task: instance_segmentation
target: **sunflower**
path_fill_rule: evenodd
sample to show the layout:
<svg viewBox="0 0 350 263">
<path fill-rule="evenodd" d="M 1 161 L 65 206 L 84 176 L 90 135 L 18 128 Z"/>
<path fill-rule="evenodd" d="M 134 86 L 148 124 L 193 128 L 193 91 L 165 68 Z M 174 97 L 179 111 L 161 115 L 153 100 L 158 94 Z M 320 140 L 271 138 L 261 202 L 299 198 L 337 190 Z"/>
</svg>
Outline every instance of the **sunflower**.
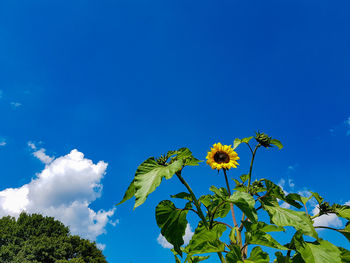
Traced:
<svg viewBox="0 0 350 263">
<path fill-rule="evenodd" d="M 222 145 L 221 143 L 217 143 L 213 145 L 213 146 L 206 156 L 207 162 L 207 164 L 211 166 L 212 169 L 216 169 L 218 170 L 223 169 L 227 170 L 233 168 L 231 167 L 236 168 L 238 164 L 237 160 L 239 160 L 240 159 L 235 151 L 232 149 L 231 145 Z"/>
</svg>

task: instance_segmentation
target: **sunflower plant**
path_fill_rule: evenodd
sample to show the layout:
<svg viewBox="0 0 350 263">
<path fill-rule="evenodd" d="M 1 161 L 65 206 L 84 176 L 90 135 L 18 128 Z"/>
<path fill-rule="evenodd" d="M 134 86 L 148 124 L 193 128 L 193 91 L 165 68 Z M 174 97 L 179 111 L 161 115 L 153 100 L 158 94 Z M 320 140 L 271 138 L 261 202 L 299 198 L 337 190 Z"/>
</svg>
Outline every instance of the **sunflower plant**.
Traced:
<svg viewBox="0 0 350 263">
<path fill-rule="evenodd" d="M 215 143 L 207 154 L 206 163 L 224 177 L 225 187 L 211 186 L 209 194 L 198 197 L 183 176 L 186 166 L 198 166 L 201 161 L 194 157 L 189 149 L 183 148 L 173 151 L 159 157 L 151 157 L 144 161 L 137 169 L 135 175 L 122 200 L 118 205 L 134 197 L 135 201 L 134 208 L 143 204 L 147 198 L 161 183 L 163 178 L 167 179 L 176 178 L 184 185 L 184 191 L 170 197 L 184 200 L 184 206 L 178 207 L 170 200 L 163 200 L 156 206 L 155 213 L 156 221 L 162 234 L 173 247 L 172 251 L 174 255 L 176 263 L 186 262 L 193 263 L 206 260 L 213 254 L 217 255 L 219 262 L 226 263 L 244 262 L 253 263 L 266 263 L 270 262 L 283 263 L 331 263 L 350 262 L 350 251 L 319 238 L 316 228 L 326 228 L 332 231 L 336 231 L 350 242 L 350 206 L 335 204 L 331 205 L 318 194 L 311 191 L 307 197 L 296 193 L 286 194 L 280 186 L 265 178 L 253 178 L 253 165 L 258 150 L 263 148 L 267 149 L 275 147 L 283 149 L 282 142 L 258 131 L 255 136 L 234 140 L 233 146 Z M 239 159 L 236 149 L 244 144 L 251 154 L 250 166 L 245 174 L 233 179 L 235 186 L 230 186 L 228 175 L 229 170 L 237 167 Z M 313 220 L 325 214 L 333 214 L 347 221 L 345 228 L 337 229 L 324 226 L 315 226 Z M 193 213 L 198 216 L 198 224 L 190 241 L 185 247 L 183 237 L 188 223 L 187 218 L 188 213 Z M 290 233 L 289 242 L 281 244 L 271 232 L 282 232 Z M 308 202 L 317 202 L 319 213 L 312 215 L 308 213 L 307 206 Z M 270 254 L 264 251 L 267 247 Z M 281 206 L 281 202 L 288 205 Z"/>
</svg>

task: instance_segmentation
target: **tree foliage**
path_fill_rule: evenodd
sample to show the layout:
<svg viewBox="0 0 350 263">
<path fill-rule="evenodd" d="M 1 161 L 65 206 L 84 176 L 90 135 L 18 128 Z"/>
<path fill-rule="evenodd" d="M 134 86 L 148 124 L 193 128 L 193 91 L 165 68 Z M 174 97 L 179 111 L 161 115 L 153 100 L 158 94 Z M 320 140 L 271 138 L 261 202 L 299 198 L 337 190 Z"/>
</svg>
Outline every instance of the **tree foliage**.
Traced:
<svg viewBox="0 0 350 263">
<path fill-rule="evenodd" d="M 51 217 L 47 217 L 37 214 L 28 215 L 22 212 L 17 220 L 13 217 L 8 216 L 0 219 L 0 262 L 23 263 L 96 263 L 105 263 L 107 262 L 101 251 L 97 248 L 95 243 L 81 238 L 77 236 L 70 235 L 69 229 L 60 222 Z"/>
</svg>

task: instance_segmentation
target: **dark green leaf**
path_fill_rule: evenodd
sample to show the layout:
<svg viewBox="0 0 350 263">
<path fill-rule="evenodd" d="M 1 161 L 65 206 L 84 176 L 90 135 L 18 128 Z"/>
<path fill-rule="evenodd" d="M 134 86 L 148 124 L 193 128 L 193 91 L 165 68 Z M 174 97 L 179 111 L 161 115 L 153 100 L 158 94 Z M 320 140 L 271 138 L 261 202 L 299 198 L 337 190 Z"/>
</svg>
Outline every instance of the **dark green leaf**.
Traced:
<svg viewBox="0 0 350 263">
<path fill-rule="evenodd" d="M 276 252 L 275 254 L 276 256 L 276 260 L 275 258 L 274 263 L 289 263 L 290 261 L 290 260 L 288 256 L 284 256 L 281 252 Z"/>
<path fill-rule="evenodd" d="M 148 195 L 154 191 L 160 184 L 163 178 L 169 179 L 178 171 L 182 170 L 183 160 L 178 160 L 167 166 L 159 165 L 153 157 L 151 157 L 142 163 L 138 168 L 136 172 L 134 181 L 135 189 L 135 196 L 136 198 L 134 208 L 139 206 L 144 203 Z"/>
<path fill-rule="evenodd" d="M 253 197 L 249 194 L 244 192 L 236 191 L 227 199 L 230 203 L 231 202 L 241 209 L 252 222 L 257 222 L 257 213 L 254 207 L 255 205 L 255 201 Z"/>
<path fill-rule="evenodd" d="M 174 246 L 174 250 L 180 255 L 182 255 L 182 252 L 180 248 L 184 243 L 183 236 L 184 236 L 187 223 L 186 217 L 188 210 L 184 210 L 178 209 L 175 206 L 172 202 L 168 200 L 164 200 L 159 203 L 156 208 L 156 220 L 158 225 L 161 229 L 161 234 L 165 237 L 168 242 Z"/>
<path fill-rule="evenodd" d="M 221 224 L 216 224 L 213 228 L 209 230 L 202 226 L 198 226 L 189 244 L 184 250 L 190 255 L 207 253 L 216 252 L 222 252 L 225 248 L 225 244 L 219 240 L 222 234 L 226 230 L 226 226 Z"/>
<path fill-rule="evenodd" d="M 262 179 L 265 183 L 267 190 L 267 196 L 269 196 L 277 198 L 284 201 L 289 204 L 297 208 L 302 208 L 302 205 L 301 205 L 291 198 L 285 196 L 284 192 L 281 187 L 275 184 L 271 181 L 266 179 Z"/>
<path fill-rule="evenodd" d="M 243 262 L 241 256 L 241 250 L 238 245 L 233 245 L 230 250 L 228 254 L 227 252 L 226 259 L 227 263 L 239 263 Z"/>
<path fill-rule="evenodd" d="M 339 251 L 340 249 L 341 254 L 341 258 L 342 262 L 346 263 L 344 262 L 349 263 L 350 261 L 350 251 L 345 249 L 341 247 L 338 247 Z"/>
<path fill-rule="evenodd" d="M 272 144 L 278 147 L 280 151 L 283 147 L 283 146 L 281 142 L 279 140 L 275 139 L 271 139 L 270 144 Z"/>
</svg>

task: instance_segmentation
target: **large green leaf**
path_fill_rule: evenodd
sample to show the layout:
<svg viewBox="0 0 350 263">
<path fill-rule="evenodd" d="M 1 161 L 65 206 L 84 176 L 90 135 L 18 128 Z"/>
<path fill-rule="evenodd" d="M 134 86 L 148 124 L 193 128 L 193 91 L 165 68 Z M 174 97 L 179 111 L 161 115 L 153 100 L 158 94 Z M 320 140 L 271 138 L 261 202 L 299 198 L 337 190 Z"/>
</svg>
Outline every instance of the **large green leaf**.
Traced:
<svg viewBox="0 0 350 263">
<path fill-rule="evenodd" d="M 314 228 L 311 220 L 309 216 L 307 216 L 304 212 L 300 212 L 287 209 L 280 207 L 276 201 L 272 201 L 262 197 L 261 202 L 262 200 L 263 209 L 267 211 L 270 217 L 270 221 L 276 225 L 282 227 L 287 226 L 291 226 L 298 230 L 302 231 L 306 235 L 308 235 L 312 237 L 317 238 L 317 234 Z"/>
<path fill-rule="evenodd" d="M 264 252 L 259 246 L 253 248 L 248 259 L 243 262 L 248 263 L 269 263 L 269 257 L 268 253 Z"/>
<path fill-rule="evenodd" d="M 226 229 L 226 226 L 221 224 L 215 224 L 213 228 L 209 230 L 202 225 L 198 226 L 189 244 L 185 249 L 186 253 L 190 255 L 207 253 L 216 252 L 223 252 L 225 248 L 225 244 L 219 240 L 221 236 Z"/>
<path fill-rule="evenodd" d="M 135 193 L 135 190 L 134 179 L 130 184 L 128 188 L 125 193 L 123 199 L 116 205 L 119 205 L 123 203 L 133 197 Z"/>
<path fill-rule="evenodd" d="M 302 237 L 302 235 L 297 233 L 293 238 L 293 240 L 296 250 L 301 256 L 306 263 L 342 263 L 341 256 L 341 251 L 335 246 L 329 242 L 321 239 L 317 241 L 313 242 L 305 242 Z"/>
<path fill-rule="evenodd" d="M 241 209 L 252 222 L 257 222 L 257 213 L 254 207 L 255 205 L 255 201 L 253 197 L 249 194 L 244 192 L 236 191 L 227 199 L 230 203 L 231 202 Z"/>
<path fill-rule="evenodd" d="M 161 229 L 161 233 L 166 239 L 170 243 L 174 246 L 174 250 L 179 254 L 182 255 L 182 252 L 180 248 L 184 243 L 183 237 L 185 233 L 186 225 L 187 227 L 187 222 L 186 218 L 188 210 L 184 210 L 178 209 L 175 206 L 171 201 L 167 200 L 163 200 L 157 205 L 156 210 L 156 221 L 158 225 Z"/>
<path fill-rule="evenodd" d="M 287 248 L 278 243 L 272 236 L 266 233 L 268 231 L 281 231 L 285 230 L 281 227 L 280 227 L 273 225 L 269 225 L 263 222 L 259 222 L 254 224 L 246 221 L 243 222 L 243 223 L 246 229 L 245 235 L 246 239 L 245 239 L 248 244 L 262 245 L 282 250 L 286 250 Z"/>
<path fill-rule="evenodd" d="M 169 179 L 178 171 L 182 169 L 183 163 L 182 159 L 175 161 L 167 166 L 159 165 L 152 156 L 142 163 L 138 168 L 136 172 L 134 181 L 135 193 L 136 198 L 134 208 L 139 206 L 144 203 L 148 195 L 154 191 L 160 184 L 163 178 Z"/>
</svg>

